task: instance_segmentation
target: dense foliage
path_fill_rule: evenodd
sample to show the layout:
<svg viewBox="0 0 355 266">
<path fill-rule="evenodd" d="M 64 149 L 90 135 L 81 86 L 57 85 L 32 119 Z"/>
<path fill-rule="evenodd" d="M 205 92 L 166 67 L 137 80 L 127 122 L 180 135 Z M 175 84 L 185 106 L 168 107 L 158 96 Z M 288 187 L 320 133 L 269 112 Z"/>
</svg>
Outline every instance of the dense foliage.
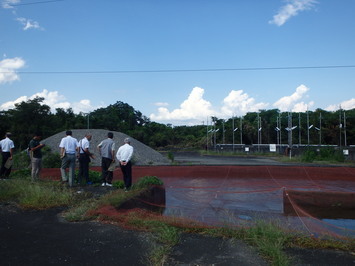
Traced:
<svg viewBox="0 0 355 266">
<path fill-rule="evenodd" d="M 58 108 L 52 113 L 49 105 L 43 104 L 43 98 L 37 98 L 16 104 L 14 109 L 0 112 L 0 133 L 3 137 L 8 130 L 13 133 L 13 139 L 18 150 L 24 150 L 35 132 L 42 132 L 44 138 L 68 129 L 92 128 L 123 132 L 153 148 L 204 148 L 208 145 L 219 144 L 239 144 L 278 143 L 278 137 L 282 137 L 280 143 L 288 143 L 290 139 L 290 133 L 284 129 L 291 126 L 297 126 L 292 132 L 292 144 L 302 144 L 351 145 L 355 144 L 355 109 L 345 111 L 341 110 L 330 112 L 320 109 L 306 113 L 293 113 L 281 112 L 276 109 L 248 113 L 242 117 L 232 117 L 227 120 L 211 117 L 210 121 L 213 121 L 213 125 L 179 126 L 166 125 L 154 122 L 128 104 L 119 101 L 114 104 L 93 111 L 88 114 L 84 113 L 75 114 L 72 109 Z M 281 129 L 281 134 L 277 135 L 276 127 Z"/>
</svg>

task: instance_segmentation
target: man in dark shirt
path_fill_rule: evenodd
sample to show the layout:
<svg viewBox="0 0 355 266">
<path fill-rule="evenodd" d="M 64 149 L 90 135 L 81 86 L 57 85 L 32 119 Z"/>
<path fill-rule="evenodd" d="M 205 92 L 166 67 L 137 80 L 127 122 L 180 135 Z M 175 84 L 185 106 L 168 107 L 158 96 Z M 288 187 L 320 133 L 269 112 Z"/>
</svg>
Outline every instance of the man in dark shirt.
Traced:
<svg viewBox="0 0 355 266">
<path fill-rule="evenodd" d="M 31 140 L 29 144 L 29 148 L 31 160 L 31 165 L 32 169 L 31 174 L 32 182 L 36 181 L 39 178 L 40 172 L 42 168 L 42 154 L 41 149 L 46 145 L 40 143 L 42 136 L 40 133 L 36 133 L 32 140 Z"/>
</svg>

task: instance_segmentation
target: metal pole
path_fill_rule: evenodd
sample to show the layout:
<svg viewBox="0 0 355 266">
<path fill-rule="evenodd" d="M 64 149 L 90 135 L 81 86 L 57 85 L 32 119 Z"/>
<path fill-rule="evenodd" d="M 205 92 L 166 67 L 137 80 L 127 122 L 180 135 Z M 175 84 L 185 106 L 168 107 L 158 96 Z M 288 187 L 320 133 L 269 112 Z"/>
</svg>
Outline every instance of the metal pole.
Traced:
<svg viewBox="0 0 355 266">
<path fill-rule="evenodd" d="M 341 117 L 341 108 L 340 106 L 339 117 L 339 131 L 340 129 L 339 138 L 340 140 L 339 145 L 341 148 L 342 144 L 342 140 L 341 138 L 342 132 L 341 133 L 342 126 L 341 122 L 342 124 Z"/>
<path fill-rule="evenodd" d="M 242 116 L 240 119 L 240 144 L 242 144 Z"/>
<path fill-rule="evenodd" d="M 223 146 L 225 143 L 225 124 L 224 126 L 225 122 L 223 118 L 222 124 L 223 134 L 222 136 L 223 140 L 222 139 L 223 142 Z"/>
<path fill-rule="evenodd" d="M 299 147 L 301 144 L 301 113 L 299 113 Z"/>
<path fill-rule="evenodd" d="M 319 124 L 319 144 L 321 147 L 321 121 L 322 117 L 321 116 L 321 112 L 320 114 L 319 121 L 320 119 Z"/>
<path fill-rule="evenodd" d="M 346 148 L 347 144 L 347 140 L 346 129 L 346 118 L 345 109 L 344 111 L 344 144 Z"/>
<path fill-rule="evenodd" d="M 308 145 L 308 147 L 310 143 L 309 130 L 309 117 L 308 108 L 307 110 L 307 133 Z"/>
<path fill-rule="evenodd" d="M 293 132 L 292 127 L 292 112 L 289 112 L 288 115 L 288 129 L 289 127 L 288 135 L 289 141 L 288 139 L 289 151 L 289 156 L 291 159 L 292 155 L 291 156 L 292 148 L 292 130 Z"/>
<path fill-rule="evenodd" d="M 214 122 L 214 149 L 216 152 L 216 128 L 215 125 L 216 127 L 216 122 Z"/>
<path fill-rule="evenodd" d="M 206 152 L 208 152 L 208 117 L 207 115 L 206 124 Z"/>
<path fill-rule="evenodd" d="M 232 149 L 234 155 L 234 143 L 235 145 L 234 140 L 234 115 L 233 113 L 232 124 L 232 130 L 233 144 L 233 148 Z"/>
<path fill-rule="evenodd" d="M 90 113 L 88 113 L 87 116 L 87 129 L 89 129 L 89 117 Z"/>
<path fill-rule="evenodd" d="M 279 117 L 277 117 L 277 128 L 276 126 L 277 130 L 276 128 L 277 138 L 277 144 L 279 153 L 280 153 L 279 138 L 279 133 L 280 129 L 279 124 Z"/>
<path fill-rule="evenodd" d="M 281 115 L 279 112 L 279 129 L 280 127 L 279 134 L 280 147 L 280 151 L 281 151 L 282 141 L 282 129 L 281 131 L 282 127 L 281 120 Z"/>
<path fill-rule="evenodd" d="M 257 139 L 258 143 L 258 152 L 260 152 L 260 142 L 259 127 L 260 129 L 259 122 L 259 113 L 257 113 L 257 135 L 258 141 Z"/>
</svg>

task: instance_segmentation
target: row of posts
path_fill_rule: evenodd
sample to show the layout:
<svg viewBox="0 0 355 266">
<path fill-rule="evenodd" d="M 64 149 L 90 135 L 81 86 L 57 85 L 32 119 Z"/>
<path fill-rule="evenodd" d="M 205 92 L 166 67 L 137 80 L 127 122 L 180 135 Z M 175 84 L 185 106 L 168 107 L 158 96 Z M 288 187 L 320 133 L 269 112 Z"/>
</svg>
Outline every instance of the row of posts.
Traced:
<svg viewBox="0 0 355 266">
<path fill-rule="evenodd" d="M 299 145 L 301 145 L 301 113 L 299 113 L 299 122 L 298 126 L 293 126 L 292 119 L 292 112 L 288 112 L 288 125 L 285 129 L 287 130 L 288 134 L 288 143 L 289 147 L 292 147 L 292 133 L 294 129 L 299 128 Z M 340 109 L 339 118 L 339 129 L 340 131 L 339 138 L 340 147 L 342 144 L 342 129 L 344 133 L 344 146 L 347 146 L 346 123 L 346 114 L 344 110 L 343 117 Z M 310 129 L 315 128 L 319 133 L 319 145 L 321 145 L 322 123 L 322 115 L 323 114 L 319 113 L 319 128 L 313 125 L 309 125 L 309 115 L 307 109 L 307 137 L 308 145 L 310 145 Z M 213 141 L 215 149 L 216 147 L 216 134 L 219 130 L 219 128 L 216 129 L 215 123 L 211 122 L 212 127 L 209 130 L 208 123 L 208 119 L 207 117 L 206 136 L 206 149 L 208 150 L 209 145 L 209 141 L 208 134 L 212 132 L 214 140 Z M 235 132 L 239 129 L 240 135 L 240 144 L 243 144 L 242 137 L 242 118 L 240 118 L 240 123 L 239 127 L 235 127 L 235 120 L 233 115 L 232 122 L 232 127 L 233 149 L 234 153 L 235 137 Z M 277 135 L 277 144 L 280 148 L 281 144 L 281 118 L 280 114 L 277 118 L 275 131 Z M 257 131 L 258 145 L 262 143 L 261 138 L 261 133 L 262 129 L 261 120 L 259 113 L 257 113 Z M 223 144 L 225 143 L 225 139 L 224 134 L 225 131 L 224 126 L 224 119 L 222 122 Z M 260 151 L 259 145 L 257 150 Z"/>
</svg>

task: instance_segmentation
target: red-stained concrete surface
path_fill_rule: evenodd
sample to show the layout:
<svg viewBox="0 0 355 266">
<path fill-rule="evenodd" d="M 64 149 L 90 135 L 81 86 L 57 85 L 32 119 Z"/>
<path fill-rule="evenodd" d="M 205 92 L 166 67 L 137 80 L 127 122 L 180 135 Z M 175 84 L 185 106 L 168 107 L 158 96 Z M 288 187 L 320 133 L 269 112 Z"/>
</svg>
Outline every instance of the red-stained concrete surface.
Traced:
<svg viewBox="0 0 355 266">
<path fill-rule="evenodd" d="M 302 179 L 323 180 L 330 180 L 355 181 L 355 167 L 326 167 L 284 166 L 133 166 L 133 180 L 145 176 L 156 176 L 160 178 L 169 177 L 217 177 L 224 178 L 228 177 L 241 178 L 265 178 L 298 180 Z M 47 168 L 42 170 L 42 177 L 47 178 L 60 179 L 60 168 Z M 116 180 L 122 178 L 122 175 L 119 168 L 116 168 L 114 172 L 114 179 Z M 101 171 L 100 167 L 92 167 L 91 170 L 97 171 Z"/>
<path fill-rule="evenodd" d="M 164 181 L 166 197 L 163 214 L 169 216 L 173 216 L 192 219 L 207 224 L 221 225 L 246 226 L 258 220 L 277 220 L 281 225 L 290 230 L 298 230 L 311 235 L 355 236 L 355 210 L 353 201 L 355 192 L 355 168 L 351 167 L 280 166 L 240 166 L 226 165 L 222 166 L 204 165 L 195 165 L 193 166 L 133 166 L 133 182 L 143 176 L 156 176 Z M 60 180 L 60 169 L 43 169 L 42 177 Z M 122 175 L 118 167 L 114 172 L 114 181 L 122 179 Z M 325 198 L 329 199 L 326 204 L 314 204 L 317 195 L 319 202 Z M 302 191 L 302 193 L 285 193 L 285 191 Z M 100 166 L 90 169 L 100 171 Z M 342 197 L 346 192 L 349 197 Z"/>
</svg>

